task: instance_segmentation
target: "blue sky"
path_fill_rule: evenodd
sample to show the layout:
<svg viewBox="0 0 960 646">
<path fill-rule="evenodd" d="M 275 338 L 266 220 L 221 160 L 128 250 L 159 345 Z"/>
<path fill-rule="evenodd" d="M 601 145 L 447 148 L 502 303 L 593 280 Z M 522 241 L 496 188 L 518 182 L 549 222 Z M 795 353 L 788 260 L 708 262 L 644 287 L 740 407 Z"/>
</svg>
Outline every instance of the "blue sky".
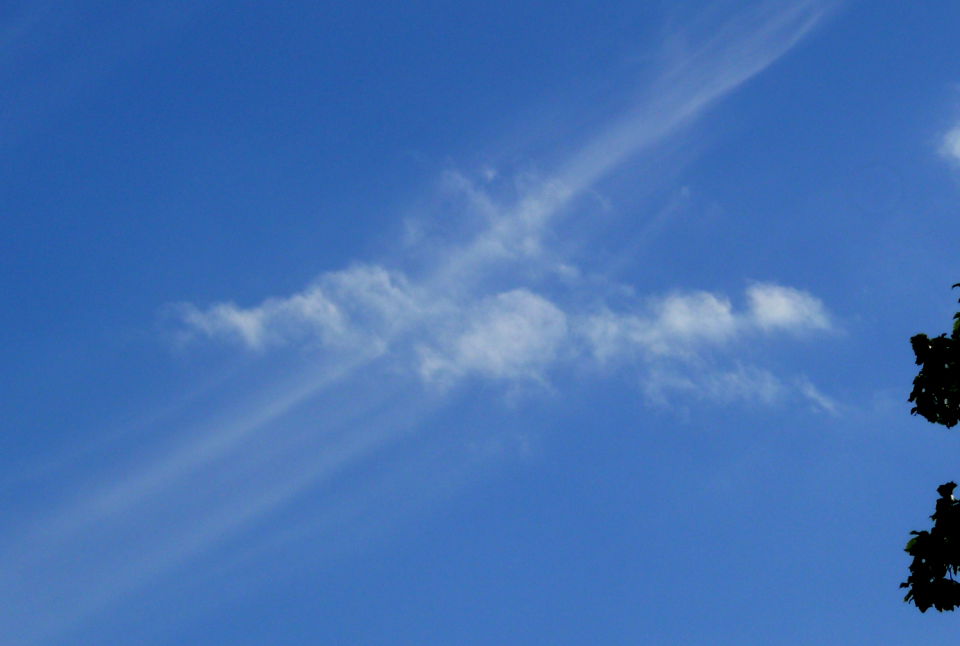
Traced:
<svg viewBox="0 0 960 646">
<path fill-rule="evenodd" d="M 946 331 L 954 309 L 960 193 L 960 5 L 802 1 L 761 3 L 571 2 L 401 3 L 35 2 L 0 8 L 2 257 L 4 430 L 0 440 L 0 630 L 8 644 L 946 644 L 955 639 L 955 616 L 923 615 L 901 602 L 907 533 L 926 524 L 938 484 L 960 476 L 958 438 L 908 414 L 912 333 Z"/>
</svg>

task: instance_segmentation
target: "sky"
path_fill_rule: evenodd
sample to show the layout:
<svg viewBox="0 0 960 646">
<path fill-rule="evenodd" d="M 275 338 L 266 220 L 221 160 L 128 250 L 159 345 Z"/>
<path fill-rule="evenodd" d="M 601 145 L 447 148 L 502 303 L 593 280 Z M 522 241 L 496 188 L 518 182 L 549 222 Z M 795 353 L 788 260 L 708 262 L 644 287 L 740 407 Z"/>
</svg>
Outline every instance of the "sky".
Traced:
<svg viewBox="0 0 960 646">
<path fill-rule="evenodd" d="M 957 617 L 920 612 L 902 602 L 908 531 L 928 527 L 938 484 L 960 477 L 960 438 L 910 415 L 911 334 L 946 332 L 957 303 L 960 179 L 960 4 L 891 1 L 435 3 L 13 1 L 0 6 L 0 171 L 3 431 L 0 435 L 0 635 L 11 646 L 69 644 L 886 644 L 954 644 Z"/>
</svg>

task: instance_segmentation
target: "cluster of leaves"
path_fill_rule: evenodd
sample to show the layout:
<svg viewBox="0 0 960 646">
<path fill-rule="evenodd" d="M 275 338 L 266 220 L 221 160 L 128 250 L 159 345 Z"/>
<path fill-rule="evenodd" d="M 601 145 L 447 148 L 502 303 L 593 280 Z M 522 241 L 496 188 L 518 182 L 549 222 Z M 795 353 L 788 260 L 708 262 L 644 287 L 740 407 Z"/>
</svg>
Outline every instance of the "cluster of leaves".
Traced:
<svg viewBox="0 0 960 646">
<path fill-rule="evenodd" d="M 911 338 L 911 344 L 916 357 L 916 362 L 921 368 L 913 383 L 913 390 L 908 400 L 916 405 L 911 410 L 911 414 L 919 414 L 931 422 L 949 427 L 955 426 L 960 420 L 960 362 L 960 311 L 954 317 L 953 331 L 949 337 L 943 334 L 931 339 L 926 334 L 918 334 Z M 953 285 L 958 288 L 960 283 Z"/>
<path fill-rule="evenodd" d="M 960 605 L 960 583 L 953 579 L 960 569 L 960 502 L 955 499 L 952 494 L 957 485 L 953 481 L 940 486 L 937 490 L 940 496 L 936 503 L 936 511 L 931 517 L 935 524 L 930 531 L 911 531 L 914 537 L 907 543 L 905 551 L 913 557 L 908 580 L 899 586 L 910 589 L 903 600 L 913 603 L 923 612 L 934 606 L 938 611 L 953 610 Z"/>
<path fill-rule="evenodd" d="M 952 496 L 957 483 L 949 482 L 939 487 L 935 513 L 930 517 L 934 522 L 931 531 L 911 531 L 912 537 L 904 550 L 913 557 L 908 578 L 900 587 L 909 589 L 903 600 L 914 603 L 922 613 L 934 606 L 938 611 L 953 610 L 960 606 L 960 583 L 953 578 L 960 573 L 960 502 Z M 915 404 L 910 413 L 921 415 L 929 421 L 950 428 L 960 423 L 960 311 L 955 316 L 951 335 L 942 334 L 932 339 L 922 333 L 911 338 L 911 344 L 920 370 L 914 381 L 909 401 Z"/>
</svg>

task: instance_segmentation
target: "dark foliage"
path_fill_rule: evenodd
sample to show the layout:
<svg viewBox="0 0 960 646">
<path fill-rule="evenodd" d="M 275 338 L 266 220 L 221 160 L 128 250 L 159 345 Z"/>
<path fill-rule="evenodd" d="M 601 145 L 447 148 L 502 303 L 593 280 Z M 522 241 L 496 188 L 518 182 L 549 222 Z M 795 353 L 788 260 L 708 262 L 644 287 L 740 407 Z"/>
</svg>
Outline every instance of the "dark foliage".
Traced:
<svg viewBox="0 0 960 646">
<path fill-rule="evenodd" d="M 939 496 L 934 513 L 931 517 L 934 523 L 930 531 L 914 531 L 904 550 L 913 557 L 908 578 L 900 587 L 909 589 L 903 600 L 914 603 L 922 613 L 932 607 L 940 611 L 953 610 L 960 606 L 960 583 L 954 579 L 960 572 L 960 502 L 952 496 L 957 483 L 949 482 L 937 488 Z M 921 415 L 929 421 L 950 428 L 960 422 L 960 311 L 954 317 L 953 329 L 950 336 L 943 334 L 932 339 L 921 333 L 910 339 L 919 369 L 909 401 L 915 404 L 910 413 Z"/>
<path fill-rule="evenodd" d="M 914 536 L 907 544 L 905 549 L 913 558 L 910 568 L 910 577 L 899 587 L 910 589 L 903 600 L 914 603 L 923 613 L 932 606 L 939 611 L 952 610 L 960 605 L 960 584 L 953 579 L 960 569 L 960 502 L 951 495 L 957 484 L 952 482 L 940 486 L 937 490 L 940 496 L 936 503 L 936 511 L 931 517 L 935 523 L 930 531 L 910 532 Z"/>
<path fill-rule="evenodd" d="M 960 311 L 954 317 L 953 333 L 949 336 L 942 334 L 932 339 L 924 334 L 918 334 L 911 338 L 911 344 L 916 357 L 916 362 L 921 368 L 913 383 L 914 387 L 908 400 L 916 405 L 911 409 L 911 413 L 921 415 L 931 422 L 944 425 L 949 428 L 955 426 L 960 420 L 960 343 Z"/>
</svg>

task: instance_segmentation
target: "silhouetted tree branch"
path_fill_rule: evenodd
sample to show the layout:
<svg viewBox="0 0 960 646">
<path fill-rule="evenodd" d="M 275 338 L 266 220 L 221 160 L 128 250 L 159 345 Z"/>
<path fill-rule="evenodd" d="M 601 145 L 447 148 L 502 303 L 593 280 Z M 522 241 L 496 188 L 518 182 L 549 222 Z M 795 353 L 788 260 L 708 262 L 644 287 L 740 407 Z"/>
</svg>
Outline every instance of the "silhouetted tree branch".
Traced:
<svg viewBox="0 0 960 646">
<path fill-rule="evenodd" d="M 960 572 L 960 502 L 952 495 L 957 483 L 947 482 L 936 489 L 940 497 L 936 502 L 933 527 L 928 531 L 914 531 L 904 550 L 913 557 L 908 578 L 900 587 L 909 589 L 903 601 L 914 603 L 922 613 L 932 607 L 940 611 L 953 610 L 960 606 L 960 583 L 953 578 Z M 911 338 L 911 344 L 920 370 L 914 381 L 909 401 L 915 404 L 910 413 L 921 415 L 929 421 L 950 428 L 960 422 L 960 311 L 954 315 L 952 335 L 942 334 L 932 339 L 922 333 Z"/>
</svg>

